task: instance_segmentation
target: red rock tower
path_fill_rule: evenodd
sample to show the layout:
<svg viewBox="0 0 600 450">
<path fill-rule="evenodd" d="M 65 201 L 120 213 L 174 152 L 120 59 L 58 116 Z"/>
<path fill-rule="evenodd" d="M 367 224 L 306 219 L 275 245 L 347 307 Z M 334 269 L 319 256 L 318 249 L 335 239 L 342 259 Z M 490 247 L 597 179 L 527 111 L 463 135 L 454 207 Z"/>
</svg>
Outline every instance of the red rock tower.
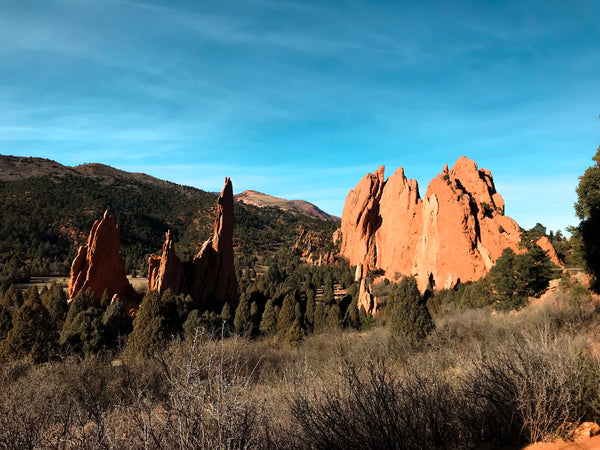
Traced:
<svg viewBox="0 0 600 450">
<path fill-rule="evenodd" d="M 199 253 L 191 262 L 181 262 L 175 252 L 174 244 L 169 231 L 166 235 L 162 256 L 152 255 L 149 260 L 148 283 L 148 289 L 162 292 L 170 288 L 175 294 L 189 294 L 193 300 L 207 306 L 215 306 L 206 304 L 211 300 L 222 306 L 226 301 L 233 307 L 237 306 L 238 300 L 238 286 L 235 272 L 233 244 L 234 219 L 233 192 L 231 180 L 227 177 L 222 191 L 217 201 L 217 212 L 214 227 L 213 237 L 205 241 Z"/>
<path fill-rule="evenodd" d="M 401 276 L 414 275 L 420 288 L 424 290 L 430 282 L 435 289 L 452 287 L 459 281 L 464 282 L 478 279 L 487 273 L 506 247 L 517 250 L 521 235 L 520 228 L 514 220 L 504 215 L 504 201 L 496 191 L 491 174 L 487 169 L 478 169 L 475 162 L 464 156 L 458 159 L 450 171 L 447 166 L 430 183 L 424 198 L 420 197 L 417 182 L 406 178 L 401 167 L 384 182 L 384 166 L 372 174 L 367 174 L 349 194 L 346 200 L 342 216 L 342 236 L 341 253 L 351 264 L 361 266 L 361 279 L 368 270 L 381 269 L 389 280 L 397 281 Z M 362 294 L 358 304 L 368 311 L 373 310 L 372 298 L 361 288 Z"/>
<path fill-rule="evenodd" d="M 94 222 L 86 245 L 79 248 L 78 254 L 72 264 L 68 288 L 69 304 L 80 290 L 92 289 L 99 301 L 106 289 L 111 298 L 118 297 L 130 315 L 139 307 L 139 297 L 127 279 L 124 259 L 122 254 L 118 228 L 115 217 L 106 211 L 102 220 Z"/>
</svg>

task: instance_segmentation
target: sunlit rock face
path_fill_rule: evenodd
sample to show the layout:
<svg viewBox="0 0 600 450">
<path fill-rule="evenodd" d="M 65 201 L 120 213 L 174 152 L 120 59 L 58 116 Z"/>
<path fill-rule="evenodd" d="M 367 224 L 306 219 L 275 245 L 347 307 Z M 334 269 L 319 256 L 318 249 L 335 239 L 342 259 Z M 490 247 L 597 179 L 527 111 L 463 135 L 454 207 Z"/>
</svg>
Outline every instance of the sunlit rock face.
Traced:
<svg viewBox="0 0 600 450">
<path fill-rule="evenodd" d="M 478 279 L 487 273 L 506 247 L 518 250 L 521 234 L 520 228 L 514 220 L 504 215 L 504 200 L 496 191 L 491 173 L 485 169 L 478 169 L 476 162 L 462 156 L 450 170 L 447 165 L 429 184 L 425 196 L 421 198 L 416 180 L 407 179 L 401 167 L 385 181 L 383 166 L 372 174 L 367 174 L 348 195 L 343 211 L 341 229 L 342 238 L 341 253 L 353 265 L 360 265 L 364 277 L 368 271 L 382 270 L 388 279 L 395 281 L 406 274 L 415 276 L 421 291 L 430 285 L 435 289 L 452 287 L 459 281 L 464 282 Z M 359 302 L 368 312 L 376 304 L 365 286 Z"/>
<path fill-rule="evenodd" d="M 103 219 L 94 223 L 86 245 L 79 248 L 78 254 L 72 264 L 68 286 L 69 304 L 81 290 L 92 289 L 99 301 L 106 290 L 112 299 L 118 298 L 130 315 L 136 311 L 140 301 L 138 295 L 127 279 L 124 259 L 121 250 L 118 225 L 116 223 L 116 218 L 107 211 L 104 215 Z"/>
<path fill-rule="evenodd" d="M 207 304 L 214 302 L 221 305 L 226 302 L 235 307 L 238 302 L 238 286 L 234 263 L 233 238 L 234 225 L 233 192 L 231 180 L 227 177 L 222 191 L 217 201 L 217 209 L 213 237 L 205 241 L 200 251 L 191 262 L 182 262 L 175 253 L 175 247 L 170 232 L 167 233 L 161 256 L 151 255 L 149 260 L 148 281 L 148 288 L 162 293 L 169 288 L 175 295 L 183 293 L 191 296 L 193 300 L 205 306 L 214 306 Z"/>
</svg>

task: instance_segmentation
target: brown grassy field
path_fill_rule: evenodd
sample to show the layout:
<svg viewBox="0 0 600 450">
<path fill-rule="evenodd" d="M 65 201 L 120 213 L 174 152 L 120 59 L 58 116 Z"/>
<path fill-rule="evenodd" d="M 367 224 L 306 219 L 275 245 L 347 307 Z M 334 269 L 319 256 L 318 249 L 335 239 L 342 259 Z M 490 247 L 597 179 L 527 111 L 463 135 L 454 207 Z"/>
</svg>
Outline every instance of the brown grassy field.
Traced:
<svg viewBox="0 0 600 450">
<path fill-rule="evenodd" d="M 490 309 L 468 310 L 436 319 L 437 329 L 428 337 L 425 347 L 416 353 L 390 347 L 387 328 L 380 326 L 364 332 L 330 332 L 305 338 L 295 349 L 276 339 L 250 340 L 242 336 L 215 337 L 198 330 L 194 339 L 174 340 L 151 360 L 135 362 L 118 353 L 83 357 L 65 356 L 62 360 L 37 366 L 26 362 L 6 364 L 0 368 L 0 447 L 9 448 L 37 447 L 42 448 L 471 448 L 485 444 L 490 448 L 513 448 L 533 442 L 572 438 L 577 423 L 598 416 L 600 409 L 600 333 L 597 304 L 588 297 L 578 298 L 562 287 L 542 302 L 515 313 L 493 313 Z"/>
</svg>

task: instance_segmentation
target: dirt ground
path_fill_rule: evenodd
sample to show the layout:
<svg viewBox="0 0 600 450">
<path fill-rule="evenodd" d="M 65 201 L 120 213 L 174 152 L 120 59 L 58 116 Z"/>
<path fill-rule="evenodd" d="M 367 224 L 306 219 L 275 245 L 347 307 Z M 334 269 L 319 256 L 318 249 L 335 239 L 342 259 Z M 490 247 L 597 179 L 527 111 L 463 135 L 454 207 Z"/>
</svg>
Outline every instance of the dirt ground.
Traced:
<svg viewBox="0 0 600 450">
<path fill-rule="evenodd" d="M 523 449 L 528 450 L 579 450 L 600 449 L 600 435 L 589 438 L 585 438 L 574 442 L 566 442 L 562 441 L 550 443 L 537 443 L 528 445 Z"/>
</svg>

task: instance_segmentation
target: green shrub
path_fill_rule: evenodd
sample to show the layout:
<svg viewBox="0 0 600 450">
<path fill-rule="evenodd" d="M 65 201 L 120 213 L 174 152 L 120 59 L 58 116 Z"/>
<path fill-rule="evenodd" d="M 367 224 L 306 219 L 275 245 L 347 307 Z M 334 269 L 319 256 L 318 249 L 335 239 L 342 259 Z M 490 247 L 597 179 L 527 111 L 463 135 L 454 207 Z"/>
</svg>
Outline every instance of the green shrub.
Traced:
<svg viewBox="0 0 600 450">
<path fill-rule="evenodd" d="M 426 305 L 425 301 L 418 288 L 415 277 L 404 277 L 395 288 L 391 296 L 386 309 L 386 321 L 389 325 L 391 334 L 391 343 L 394 348 L 410 351 L 419 348 L 421 344 L 429 333 L 434 329 L 434 324 Z"/>
</svg>

